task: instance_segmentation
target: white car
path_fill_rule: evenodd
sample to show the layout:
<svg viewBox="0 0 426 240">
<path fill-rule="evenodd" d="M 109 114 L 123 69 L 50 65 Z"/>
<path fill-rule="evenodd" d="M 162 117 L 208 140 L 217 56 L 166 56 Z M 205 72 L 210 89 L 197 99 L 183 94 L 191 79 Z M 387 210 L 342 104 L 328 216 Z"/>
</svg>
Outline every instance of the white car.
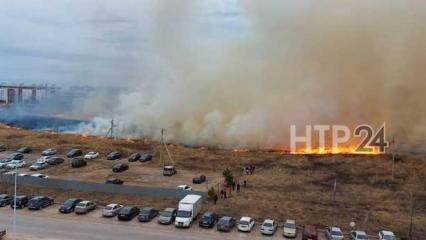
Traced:
<svg viewBox="0 0 426 240">
<path fill-rule="evenodd" d="M 283 229 L 283 236 L 287 238 L 295 238 L 297 235 L 297 228 L 296 221 L 291 219 L 287 219 L 284 224 Z"/>
<path fill-rule="evenodd" d="M 274 235 L 274 232 L 275 234 L 277 228 L 277 224 L 274 220 L 270 219 L 265 219 L 261 226 L 260 232 L 265 235 Z"/>
<path fill-rule="evenodd" d="M 90 151 L 92 152 L 88 152 L 84 157 L 84 159 L 94 159 L 98 158 L 99 154 L 98 152 Z"/>
<path fill-rule="evenodd" d="M 42 164 L 48 162 L 48 160 L 52 157 L 48 156 L 43 156 L 39 157 L 36 161 L 36 163 Z"/>
<path fill-rule="evenodd" d="M 10 162 L 6 165 L 6 168 L 12 169 L 15 168 L 21 168 L 26 166 L 26 162 L 22 160 L 14 160 Z"/>
<path fill-rule="evenodd" d="M 249 217 L 242 217 L 239 222 L 238 226 L 238 230 L 242 232 L 250 232 L 253 228 L 255 224 L 253 219 Z"/>
<path fill-rule="evenodd" d="M 37 173 L 38 174 L 33 174 L 29 176 L 33 177 L 40 178 L 46 178 L 44 179 L 50 178 L 46 175 Z"/>
<path fill-rule="evenodd" d="M 350 239 L 353 240 L 368 240 L 368 234 L 367 236 L 366 232 L 362 231 L 352 231 L 350 234 Z"/>
<path fill-rule="evenodd" d="M 396 238 L 393 232 L 389 231 L 380 231 L 379 234 L 379 240 L 396 240 Z"/>
<path fill-rule="evenodd" d="M 23 177 L 30 176 L 30 174 L 28 173 L 21 173 L 19 174 L 18 175 L 18 176 Z"/>
<path fill-rule="evenodd" d="M 341 229 L 337 227 L 330 227 L 332 228 L 327 228 L 325 234 L 328 240 L 342 240 L 344 238 Z"/>
<path fill-rule="evenodd" d="M 42 156 L 49 156 L 54 155 L 58 152 L 56 151 L 58 150 L 50 148 L 48 149 L 47 149 L 42 152 Z"/>
<path fill-rule="evenodd" d="M 192 191 L 192 187 L 187 185 L 179 185 L 178 184 L 177 189 L 182 190 L 188 191 Z"/>
<path fill-rule="evenodd" d="M 118 213 L 123 207 L 122 205 L 118 204 L 108 204 L 108 205 L 104 207 L 102 212 L 102 216 L 107 217 L 115 217 Z"/>
</svg>

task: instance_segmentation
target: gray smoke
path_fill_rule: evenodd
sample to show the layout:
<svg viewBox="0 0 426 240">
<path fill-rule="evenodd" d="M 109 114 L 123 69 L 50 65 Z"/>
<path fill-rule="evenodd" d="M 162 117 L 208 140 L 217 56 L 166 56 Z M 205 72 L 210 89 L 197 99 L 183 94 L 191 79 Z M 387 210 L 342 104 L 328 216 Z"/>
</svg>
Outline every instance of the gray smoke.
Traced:
<svg viewBox="0 0 426 240">
<path fill-rule="evenodd" d="M 133 61 L 126 79 L 116 80 L 129 91 L 120 94 L 113 104 L 105 104 L 112 96 L 97 96 L 84 103 L 81 109 L 93 109 L 91 116 L 97 127 L 82 126 L 81 131 L 92 134 L 106 134 L 111 117 L 115 119 L 121 136 L 144 136 L 158 139 L 162 128 L 167 128 L 169 140 L 190 145 L 218 145 L 232 147 L 263 147 L 268 148 L 288 146 L 290 124 L 296 124 L 301 127 L 305 124 L 343 124 L 351 126 L 364 123 L 377 127 L 386 122 L 388 133 L 401 141 L 413 143 L 424 142 L 426 134 L 426 98 L 423 92 L 426 88 L 426 33 L 424 25 L 426 18 L 426 1 L 420 1 L 277 1 L 246 1 L 158 1 L 154 6 L 142 7 L 140 19 L 136 18 L 134 25 L 134 33 L 141 41 L 125 47 L 123 51 Z"/>
</svg>

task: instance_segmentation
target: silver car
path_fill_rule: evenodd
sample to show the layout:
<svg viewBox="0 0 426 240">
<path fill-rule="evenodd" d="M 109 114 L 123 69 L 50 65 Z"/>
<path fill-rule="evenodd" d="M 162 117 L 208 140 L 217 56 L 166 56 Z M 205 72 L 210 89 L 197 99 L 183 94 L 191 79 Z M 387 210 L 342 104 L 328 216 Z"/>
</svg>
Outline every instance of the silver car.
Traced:
<svg viewBox="0 0 426 240">
<path fill-rule="evenodd" d="M 273 220 L 269 219 L 265 219 L 261 226 L 260 232 L 265 235 L 274 235 L 276 231 L 277 227 L 277 223 Z"/>
<path fill-rule="evenodd" d="M 107 217 L 115 217 L 118 213 L 123 207 L 123 206 L 119 204 L 113 204 L 115 203 L 111 204 L 110 204 L 104 207 L 102 212 L 102 216 Z"/>
<path fill-rule="evenodd" d="M 75 213 L 78 214 L 85 214 L 95 209 L 96 209 L 96 203 L 92 201 L 83 201 L 79 203 L 78 204 L 75 208 Z"/>
</svg>

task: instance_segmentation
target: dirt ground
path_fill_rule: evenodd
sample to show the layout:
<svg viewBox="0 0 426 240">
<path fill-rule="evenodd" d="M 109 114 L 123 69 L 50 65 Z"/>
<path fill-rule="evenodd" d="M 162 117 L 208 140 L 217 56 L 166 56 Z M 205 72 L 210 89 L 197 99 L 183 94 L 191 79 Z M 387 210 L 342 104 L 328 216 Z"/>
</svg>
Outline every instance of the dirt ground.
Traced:
<svg viewBox="0 0 426 240">
<path fill-rule="evenodd" d="M 236 217 L 247 215 L 257 219 L 272 218 L 283 221 L 287 218 L 294 218 L 300 224 L 310 223 L 320 225 L 331 225 L 333 221 L 333 184 L 337 179 L 335 218 L 335 224 L 346 230 L 351 219 L 354 219 L 360 229 L 366 230 L 372 235 L 383 229 L 391 230 L 401 237 L 408 236 L 411 208 L 413 204 L 413 229 L 414 239 L 421 239 L 426 233 L 426 156 L 406 153 L 397 155 L 395 165 L 395 180 L 391 181 L 391 169 L 392 163 L 390 155 L 291 155 L 270 151 L 247 151 L 217 150 L 205 148 L 193 148 L 168 144 L 179 173 L 176 177 L 166 178 L 161 175 L 161 168 L 163 164 L 159 159 L 159 144 L 146 139 L 134 140 L 124 139 L 118 140 L 78 135 L 43 132 L 34 132 L 0 125 L 0 142 L 13 150 L 20 146 L 31 146 L 36 152 L 28 158 L 35 159 L 43 149 L 50 147 L 57 148 L 62 156 L 71 148 L 80 148 L 85 151 L 94 150 L 101 152 L 100 159 L 91 161 L 87 167 L 78 170 L 72 169 L 68 163 L 41 171 L 52 177 L 97 181 L 103 181 L 112 174 L 111 167 L 113 163 L 128 160 L 110 161 L 105 160 L 106 154 L 113 150 L 120 150 L 126 157 L 135 151 L 154 155 L 153 161 L 146 163 L 130 163 L 130 170 L 119 174 L 120 178 L 129 184 L 175 187 L 179 184 L 191 184 L 192 177 L 199 173 L 204 173 L 210 181 L 209 186 L 217 187 L 222 180 L 221 175 L 225 168 L 230 168 L 238 181 L 247 180 L 248 187 L 226 199 L 219 199 L 218 205 L 208 204 L 203 208 Z M 250 164 L 257 166 L 254 175 L 247 176 L 242 173 L 242 168 Z M 130 197 L 120 196 L 118 200 L 128 202 L 139 201 Z M 196 187 L 201 190 L 205 190 L 207 186 L 203 184 Z M 116 196 L 108 196 L 111 200 Z M 59 195 L 54 192 L 50 194 Z"/>
</svg>

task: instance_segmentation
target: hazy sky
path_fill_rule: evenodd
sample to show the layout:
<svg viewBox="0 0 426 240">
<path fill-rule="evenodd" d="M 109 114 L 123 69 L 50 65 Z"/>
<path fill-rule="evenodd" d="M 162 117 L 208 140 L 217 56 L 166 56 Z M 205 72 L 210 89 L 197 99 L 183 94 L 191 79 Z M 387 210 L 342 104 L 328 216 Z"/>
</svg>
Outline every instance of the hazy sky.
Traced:
<svg viewBox="0 0 426 240">
<path fill-rule="evenodd" d="M 124 79 L 131 78 L 135 71 L 143 71 L 144 63 L 155 57 L 153 46 L 155 40 L 150 32 L 156 31 L 155 26 L 161 17 L 164 3 L 171 5 L 208 5 L 208 10 L 199 14 L 204 14 L 204 21 L 190 29 L 191 38 L 221 38 L 234 35 L 235 32 L 244 32 L 246 27 L 235 1 L 205 1 L 196 3 L 192 1 L 164 1 L 129 0 L 121 1 L 99 0 L 59 0 L 55 1 L 41 0 L 0 1 L 0 82 L 69 84 L 76 83 L 85 83 L 89 84 L 100 83 L 115 83 Z"/>
</svg>

